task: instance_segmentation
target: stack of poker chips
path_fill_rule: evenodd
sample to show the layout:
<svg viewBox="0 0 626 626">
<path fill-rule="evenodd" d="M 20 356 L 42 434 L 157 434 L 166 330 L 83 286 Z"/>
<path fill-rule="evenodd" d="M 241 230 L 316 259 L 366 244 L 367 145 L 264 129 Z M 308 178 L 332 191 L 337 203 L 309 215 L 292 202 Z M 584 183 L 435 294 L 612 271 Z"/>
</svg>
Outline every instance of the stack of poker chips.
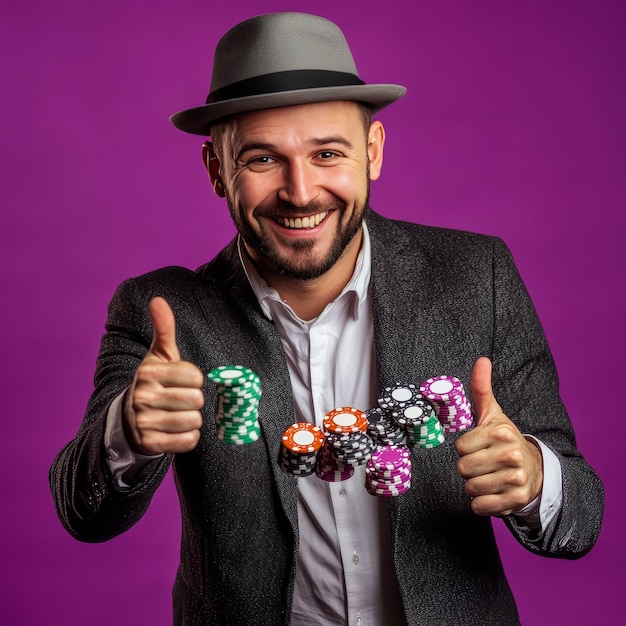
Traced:
<svg viewBox="0 0 626 626">
<path fill-rule="evenodd" d="M 259 439 L 260 435 L 260 426 L 258 420 L 258 408 L 261 396 L 261 386 L 259 377 L 251 369 L 241 366 L 221 366 L 209 371 L 208 378 L 217 386 L 218 400 L 215 417 L 217 426 L 217 435 L 219 439 L 227 443 L 240 445 L 251 443 Z"/>
<path fill-rule="evenodd" d="M 397 424 L 393 420 L 389 414 L 379 407 L 374 407 L 365 412 L 368 421 L 367 432 L 376 444 L 381 446 L 388 445 L 394 445 L 399 446 L 406 445 L 407 439 L 407 432 Z"/>
<path fill-rule="evenodd" d="M 465 394 L 463 386 L 460 380 L 452 376 L 441 375 L 431 378 L 420 385 L 420 393 L 427 399 L 432 402 L 437 416 L 443 427 L 444 433 L 460 432 L 472 426 L 473 420 L 471 406 Z"/>
<path fill-rule="evenodd" d="M 315 472 L 318 456 L 324 444 L 325 437 L 320 427 L 307 422 L 300 422 L 287 427 L 282 436 L 282 440 L 280 464 L 283 471 L 296 476 L 308 476 Z"/>
<path fill-rule="evenodd" d="M 374 443 L 369 435 L 365 432 L 360 431 L 355 433 L 347 433 L 341 434 L 329 433 L 326 439 L 326 445 L 331 451 L 339 462 L 355 466 L 364 464 L 371 457 L 374 447 Z"/>
<path fill-rule="evenodd" d="M 407 433 L 409 444 L 425 449 L 437 447 L 443 443 L 445 439 L 443 428 L 441 423 L 438 418 L 432 405 L 425 401 L 422 403 L 414 404 L 395 410 L 392 414 L 397 423 L 405 428 Z"/>
<path fill-rule="evenodd" d="M 324 416 L 323 423 L 326 439 L 316 467 L 316 474 L 319 478 L 328 482 L 338 482 L 348 479 L 354 474 L 356 466 L 367 461 L 372 452 L 373 445 L 367 433 L 367 419 L 364 412 L 352 407 L 341 407 L 332 410 Z"/>
<path fill-rule="evenodd" d="M 444 443 L 444 431 L 433 406 L 423 395 L 415 384 L 408 384 L 399 383 L 384 389 L 378 401 L 380 407 L 385 413 L 389 414 L 394 422 L 406 432 L 410 444 L 423 448 L 433 448 Z"/>
<path fill-rule="evenodd" d="M 368 460 L 365 470 L 365 487 L 370 495 L 385 497 L 397 496 L 407 491 L 411 485 L 411 467 L 410 452 L 406 447 L 394 446 L 384 446 L 377 449 Z"/>
</svg>

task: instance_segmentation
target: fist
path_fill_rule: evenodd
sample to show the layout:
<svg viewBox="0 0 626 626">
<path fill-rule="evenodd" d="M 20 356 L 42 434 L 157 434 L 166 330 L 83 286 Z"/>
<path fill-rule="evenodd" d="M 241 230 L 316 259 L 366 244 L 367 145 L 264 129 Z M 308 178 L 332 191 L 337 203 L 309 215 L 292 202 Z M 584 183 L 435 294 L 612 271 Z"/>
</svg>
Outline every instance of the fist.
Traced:
<svg viewBox="0 0 626 626">
<path fill-rule="evenodd" d="M 472 499 L 472 510 L 479 515 L 503 516 L 517 512 L 534 500 L 541 493 L 543 482 L 543 463 L 540 448 L 525 438 L 516 426 L 503 412 L 492 391 L 491 376 L 492 369 L 490 360 L 481 356 L 474 365 L 471 378 L 471 386 L 476 422 L 475 428 L 457 439 L 456 448 L 459 455 L 457 470 L 466 481 L 465 486 L 466 492 Z"/>
<path fill-rule="evenodd" d="M 174 314 L 166 300 L 160 297 L 152 298 L 149 306 L 153 329 L 153 337 L 150 349 L 136 371 L 133 382 L 126 394 L 124 404 L 124 430 L 131 446 L 136 452 L 148 455 L 167 453 L 181 453 L 191 451 L 198 445 L 202 423 L 201 409 L 205 403 L 202 388 L 204 377 L 201 371 L 194 364 L 181 360 L 176 341 L 176 327 Z"/>
</svg>

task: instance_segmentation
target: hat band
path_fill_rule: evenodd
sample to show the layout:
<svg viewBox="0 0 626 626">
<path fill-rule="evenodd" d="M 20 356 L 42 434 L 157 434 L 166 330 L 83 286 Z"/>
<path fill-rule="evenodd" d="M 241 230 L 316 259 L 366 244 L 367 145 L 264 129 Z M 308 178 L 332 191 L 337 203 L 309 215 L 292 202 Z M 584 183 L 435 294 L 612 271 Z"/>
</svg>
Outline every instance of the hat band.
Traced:
<svg viewBox="0 0 626 626">
<path fill-rule="evenodd" d="M 210 104 L 238 98 L 248 97 L 286 91 L 331 87 L 365 85 L 355 74 L 323 70 L 292 70 L 273 73 L 242 80 L 218 89 L 207 96 L 206 104 Z"/>
</svg>

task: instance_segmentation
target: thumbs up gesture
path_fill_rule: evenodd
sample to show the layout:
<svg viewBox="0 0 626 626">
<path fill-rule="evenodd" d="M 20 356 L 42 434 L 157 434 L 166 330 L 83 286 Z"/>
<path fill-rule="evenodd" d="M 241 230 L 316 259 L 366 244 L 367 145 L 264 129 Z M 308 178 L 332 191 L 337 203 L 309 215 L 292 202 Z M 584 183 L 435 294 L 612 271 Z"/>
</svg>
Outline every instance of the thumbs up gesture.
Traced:
<svg viewBox="0 0 626 626">
<path fill-rule="evenodd" d="M 519 511 L 536 498 L 541 492 L 543 481 L 543 466 L 541 452 L 535 444 L 525 439 L 514 423 L 504 414 L 493 394 L 491 380 L 492 367 L 489 359 L 482 357 L 475 362 L 471 377 L 471 386 L 476 424 L 474 428 L 457 439 L 456 448 L 460 457 L 457 463 L 457 470 L 466 481 L 465 490 L 472 499 L 472 510 L 479 515 L 505 516 Z"/>
<path fill-rule="evenodd" d="M 202 372 L 193 364 L 181 360 L 176 341 L 176 324 L 173 312 L 165 299 L 158 297 L 150 301 L 150 314 L 153 326 L 153 339 L 150 349 L 136 371 L 133 382 L 126 394 L 124 405 L 124 426 L 127 439 L 134 450 L 147 455 L 188 452 L 194 449 L 199 442 L 202 419 L 200 411 L 204 403 L 202 388 L 204 378 Z"/>
</svg>

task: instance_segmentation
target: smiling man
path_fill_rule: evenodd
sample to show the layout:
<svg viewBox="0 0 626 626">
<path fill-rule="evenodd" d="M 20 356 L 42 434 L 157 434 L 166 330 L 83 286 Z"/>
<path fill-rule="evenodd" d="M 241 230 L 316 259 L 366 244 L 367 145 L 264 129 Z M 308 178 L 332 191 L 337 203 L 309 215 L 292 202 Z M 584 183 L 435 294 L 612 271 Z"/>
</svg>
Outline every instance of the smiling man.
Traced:
<svg viewBox="0 0 626 626">
<path fill-rule="evenodd" d="M 369 111 L 360 104 L 344 101 L 318 102 L 242 114 L 212 129 L 215 147 L 209 141 L 203 145 L 203 157 L 217 193 L 226 197 L 233 219 L 242 237 L 246 251 L 268 283 L 300 309 L 305 320 L 316 317 L 326 304 L 339 295 L 353 273 L 362 238 L 361 226 L 368 201 L 370 180 L 378 179 L 382 162 L 384 131 L 380 121 L 370 123 Z"/>
<path fill-rule="evenodd" d="M 211 88 L 206 104 L 171 116 L 178 129 L 212 139 L 202 144 L 202 157 L 217 195 L 225 198 L 239 235 L 214 259 L 196 271 L 170 267 L 124 282 L 112 300 L 96 372 L 96 386 L 77 437 L 60 452 L 49 475 L 59 517 L 69 532 L 82 541 L 103 541 L 124 532 L 140 519 L 172 462 L 183 515 L 181 561 L 174 589 L 175 624 L 292 624 L 296 625 L 517 624 L 517 609 L 502 569 L 489 518 L 502 516 L 516 539 L 530 551 L 554 557 L 579 558 L 591 549 L 599 533 L 603 508 L 602 484 L 576 448 L 570 422 L 560 399 L 555 368 L 539 322 L 506 246 L 497 238 L 388 220 L 369 208 L 369 184 L 381 175 L 385 134 L 382 123 L 370 117 L 405 94 L 403 86 L 363 84 L 341 30 L 323 18 L 299 13 L 278 13 L 245 20 L 223 36 L 216 49 Z M 281 470 L 281 434 L 296 421 L 322 425 L 325 415 L 337 407 L 373 408 L 385 388 L 398 382 L 418 383 L 441 373 L 457 377 L 471 393 L 475 428 L 448 436 L 435 448 L 410 447 L 412 487 L 394 498 L 375 497 L 365 489 L 365 467 L 359 464 L 350 478 L 321 480 L 315 474 L 298 478 Z M 263 389 L 259 408 L 260 438 L 249 445 L 228 445 L 217 436 L 218 399 L 205 375 L 220 365 L 244 365 L 258 374 Z"/>
</svg>

